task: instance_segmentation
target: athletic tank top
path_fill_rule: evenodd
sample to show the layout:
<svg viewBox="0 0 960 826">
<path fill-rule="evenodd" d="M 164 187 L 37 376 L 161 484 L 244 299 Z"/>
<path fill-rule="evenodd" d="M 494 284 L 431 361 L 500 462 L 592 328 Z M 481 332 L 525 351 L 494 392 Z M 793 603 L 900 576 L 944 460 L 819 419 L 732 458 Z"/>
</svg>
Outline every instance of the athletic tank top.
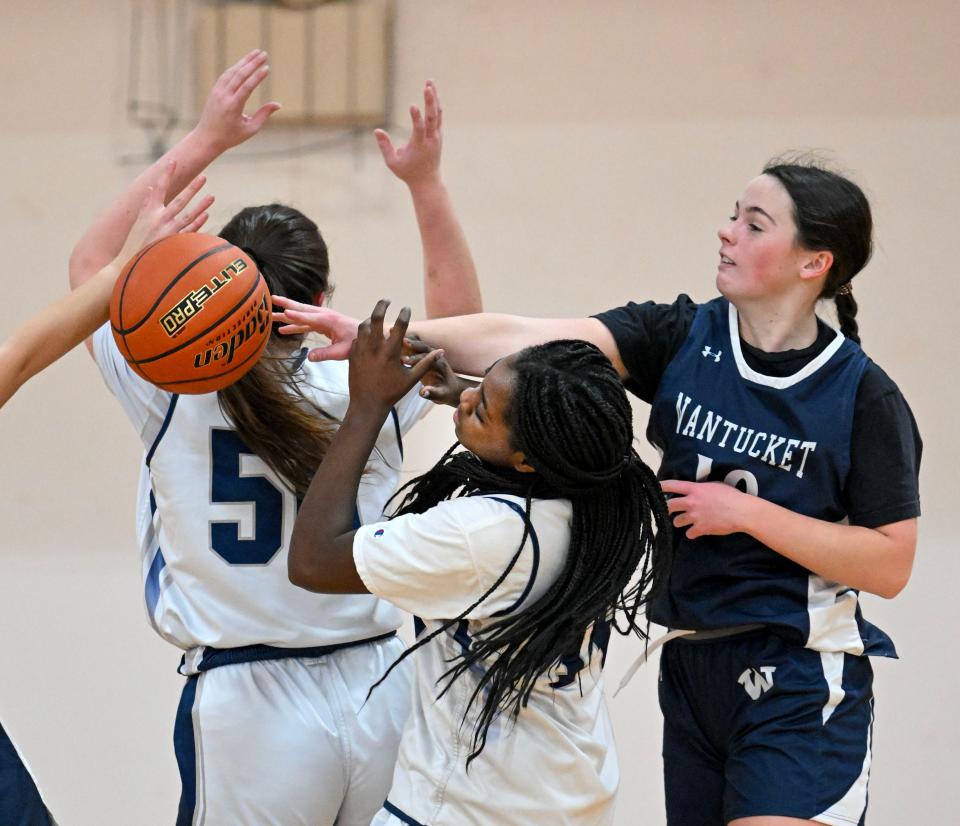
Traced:
<svg viewBox="0 0 960 826">
<path fill-rule="evenodd" d="M 834 340 L 801 370 L 787 377 L 768 377 L 751 369 L 742 355 L 736 308 L 722 297 L 700 306 L 686 340 L 665 371 L 654 399 L 647 434 L 662 456 L 659 478 L 723 482 L 809 517 L 839 523 L 846 519 L 842 493 L 850 465 L 850 443 L 855 395 L 868 359 L 858 346 L 838 332 Z M 651 619 L 668 627 L 700 630 L 761 623 L 790 640 L 818 651 L 897 656 L 890 638 L 862 618 L 857 590 L 818 576 L 743 533 L 687 539 L 684 529 L 675 529 L 675 558 L 666 590 L 651 608 Z"/>
</svg>

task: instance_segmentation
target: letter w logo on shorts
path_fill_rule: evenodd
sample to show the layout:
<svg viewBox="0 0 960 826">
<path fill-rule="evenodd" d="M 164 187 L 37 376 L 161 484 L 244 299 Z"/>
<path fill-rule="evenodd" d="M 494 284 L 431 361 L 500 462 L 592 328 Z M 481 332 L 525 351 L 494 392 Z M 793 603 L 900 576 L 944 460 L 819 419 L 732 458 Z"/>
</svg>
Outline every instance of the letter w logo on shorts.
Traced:
<svg viewBox="0 0 960 826">
<path fill-rule="evenodd" d="M 738 679 L 738 683 L 742 685 L 752 700 L 757 700 L 761 695 L 769 690 L 773 687 L 773 675 L 776 669 L 776 666 L 763 666 L 758 669 L 749 668 L 744 671 Z"/>
</svg>

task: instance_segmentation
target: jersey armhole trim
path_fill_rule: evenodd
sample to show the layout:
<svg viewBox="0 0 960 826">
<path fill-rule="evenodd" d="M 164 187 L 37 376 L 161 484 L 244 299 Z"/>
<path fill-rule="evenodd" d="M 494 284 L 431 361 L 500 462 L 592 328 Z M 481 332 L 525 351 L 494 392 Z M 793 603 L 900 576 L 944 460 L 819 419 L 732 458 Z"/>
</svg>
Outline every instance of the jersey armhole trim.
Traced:
<svg viewBox="0 0 960 826">
<path fill-rule="evenodd" d="M 390 412 L 394 426 L 401 463 L 404 459 L 404 450 L 399 415 L 395 406 L 391 406 Z"/>
<path fill-rule="evenodd" d="M 384 800 L 383 809 L 400 820 L 407 826 L 426 826 L 413 818 L 405 812 L 393 804 L 388 800 Z"/>
<path fill-rule="evenodd" d="M 171 397 L 169 405 L 162 424 L 158 433 L 145 458 L 145 465 L 149 468 L 153 457 L 158 446 L 168 428 L 179 398 L 179 394 L 174 393 Z"/>
<path fill-rule="evenodd" d="M 529 524 L 529 537 L 531 541 L 533 556 L 531 571 L 528 581 L 519 598 L 511 606 L 491 614 L 495 617 L 503 616 L 514 612 L 521 606 L 528 596 L 536 579 L 539 567 L 540 549 L 537 533 L 532 523 L 527 523 L 526 515 L 523 509 L 515 502 L 496 496 L 489 496 L 490 499 L 503 503 L 515 511 L 525 525 Z"/>
</svg>

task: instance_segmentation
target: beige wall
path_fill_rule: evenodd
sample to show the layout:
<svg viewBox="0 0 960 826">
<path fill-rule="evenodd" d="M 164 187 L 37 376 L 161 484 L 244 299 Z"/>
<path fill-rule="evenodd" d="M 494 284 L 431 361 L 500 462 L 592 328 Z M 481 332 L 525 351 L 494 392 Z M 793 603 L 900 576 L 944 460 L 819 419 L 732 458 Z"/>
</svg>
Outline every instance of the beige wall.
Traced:
<svg viewBox="0 0 960 826">
<path fill-rule="evenodd" d="M 959 721 L 954 698 L 959 672 L 949 649 L 959 617 L 953 592 L 960 573 L 952 537 L 958 371 L 955 199 L 960 187 L 959 7 L 954 2 L 756 2 L 583 0 L 399 0 L 395 102 L 402 113 L 427 76 L 437 79 L 446 110 L 446 174 L 477 256 L 489 310 L 578 315 L 633 299 L 712 296 L 719 224 L 765 159 L 785 149 L 824 148 L 864 184 L 876 212 L 875 260 L 856 283 L 865 348 L 899 383 L 917 415 L 926 445 L 922 481 L 925 514 L 914 581 L 895 602 L 866 597 L 866 611 L 896 639 L 903 660 L 876 663 L 878 700 L 870 823 L 953 823 L 959 798 L 951 773 Z M 170 740 L 179 687 L 177 652 L 155 637 L 144 622 L 132 518 L 139 442 L 83 352 L 75 352 L 28 386 L 0 414 L 3 443 L 0 518 L 6 533 L 0 591 L 4 654 L 0 668 L 0 716 L 24 750 L 60 819 L 67 824 L 170 824 L 178 787 Z M 142 137 L 124 124 L 122 104 L 130 7 L 119 0 L 5 0 L 0 11 L 0 75 L 2 79 L 0 223 L 5 264 L 0 332 L 65 289 L 68 252 L 85 225 L 137 169 L 117 159 L 142 149 Z M 406 193 L 383 169 L 371 139 L 324 153 L 265 161 L 224 160 L 211 169 L 215 228 L 242 205 L 276 198 L 293 203 L 318 220 L 331 244 L 338 308 L 363 314 L 381 294 L 419 306 L 419 245 Z M 613 702 L 624 776 L 618 824 L 662 824 L 658 719 L 653 665 Z M 416 434 L 410 467 L 422 469 L 453 436 L 442 410 Z M 608 676 L 617 682 L 637 646 L 615 643 Z M 262 137 L 262 147 L 284 146 L 291 136 L 276 133 Z"/>
</svg>

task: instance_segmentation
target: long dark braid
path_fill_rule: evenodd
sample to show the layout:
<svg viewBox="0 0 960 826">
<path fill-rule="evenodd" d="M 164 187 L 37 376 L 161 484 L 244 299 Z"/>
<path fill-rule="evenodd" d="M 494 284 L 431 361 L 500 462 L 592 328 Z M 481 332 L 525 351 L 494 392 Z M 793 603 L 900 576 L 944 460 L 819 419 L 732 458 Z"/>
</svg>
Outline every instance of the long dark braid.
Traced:
<svg viewBox="0 0 960 826">
<path fill-rule="evenodd" d="M 443 676 L 440 697 L 458 676 L 482 660 L 484 669 L 470 703 L 483 696 L 468 763 L 482 751 L 490 724 L 503 711 L 514 717 L 527 702 L 538 678 L 571 652 L 578 651 L 590 626 L 620 616 L 624 622 L 613 626 L 622 634 L 646 635 L 646 626 L 638 620 L 639 611 L 666 578 L 672 553 L 669 518 L 656 476 L 634 450 L 631 408 L 617 373 L 599 349 L 585 341 L 556 341 L 522 350 L 513 363 L 513 394 L 505 415 L 514 448 L 536 472 L 525 473 L 485 463 L 472 454 L 451 448 L 431 470 L 401 488 L 402 500 L 394 516 L 424 512 L 453 496 L 495 492 L 517 495 L 526 499 L 524 536 L 511 561 L 494 585 L 475 603 L 416 642 L 391 667 L 464 618 L 498 588 L 516 564 L 529 532 L 532 499 L 565 497 L 573 503 L 569 553 L 557 580 L 534 604 L 491 622 Z"/>
</svg>

